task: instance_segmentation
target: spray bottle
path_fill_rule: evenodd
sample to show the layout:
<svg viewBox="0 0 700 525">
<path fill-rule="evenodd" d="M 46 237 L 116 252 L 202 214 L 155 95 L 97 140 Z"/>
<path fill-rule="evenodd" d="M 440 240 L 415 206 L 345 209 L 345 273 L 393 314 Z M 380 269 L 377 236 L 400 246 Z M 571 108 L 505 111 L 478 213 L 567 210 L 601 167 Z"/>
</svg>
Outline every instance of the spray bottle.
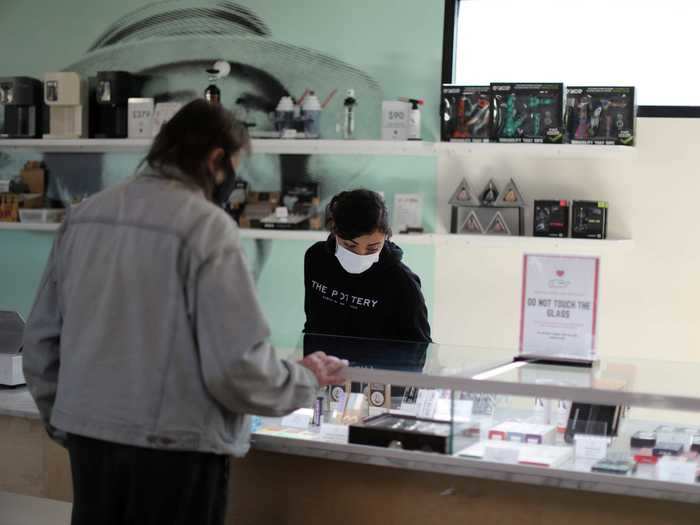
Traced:
<svg viewBox="0 0 700 525">
<path fill-rule="evenodd" d="M 353 139 L 355 134 L 355 109 L 357 105 L 357 101 L 355 97 L 355 89 L 348 89 L 346 93 L 346 97 L 343 104 L 344 108 L 342 129 L 343 139 Z"/>
<path fill-rule="evenodd" d="M 400 97 L 399 100 L 411 104 L 411 108 L 409 116 L 407 135 L 408 140 L 422 140 L 421 133 L 421 113 L 420 108 L 424 103 L 424 101 L 420 99 L 415 99 Z"/>
</svg>

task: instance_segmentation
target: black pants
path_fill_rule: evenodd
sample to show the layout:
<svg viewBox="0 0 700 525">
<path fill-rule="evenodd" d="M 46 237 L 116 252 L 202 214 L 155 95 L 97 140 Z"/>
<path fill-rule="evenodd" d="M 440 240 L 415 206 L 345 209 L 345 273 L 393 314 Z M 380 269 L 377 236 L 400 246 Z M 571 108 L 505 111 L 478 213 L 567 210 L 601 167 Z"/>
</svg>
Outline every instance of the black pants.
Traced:
<svg viewBox="0 0 700 525">
<path fill-rule="evenodd" d="M 73 525 L 224 525 L 228 487 L 229 457 L 203 453 L 154 450 L 121 445 L 70 435 L 68 441 L 74 490 Z"/>
</svg>

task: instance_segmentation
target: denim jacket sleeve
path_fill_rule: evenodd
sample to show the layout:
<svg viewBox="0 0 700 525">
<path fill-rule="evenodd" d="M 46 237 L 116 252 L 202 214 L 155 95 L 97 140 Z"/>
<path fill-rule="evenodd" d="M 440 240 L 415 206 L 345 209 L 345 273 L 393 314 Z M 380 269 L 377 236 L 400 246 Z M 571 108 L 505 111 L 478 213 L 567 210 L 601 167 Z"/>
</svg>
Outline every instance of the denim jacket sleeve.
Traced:
<svg viewBox="0 0 700 525">
<path fill-rule="evenodd" d="M 62 445 L 65 441 L 65 435 L 50 425 L 50 421 L 57 391 L 60 362 L 60 345 L 62 321 L 58 296 L 58 254 L 60 241 L 66 226 L 65 221 L 54 242 L 33 306 L 25 327 L 23 346 L 23 372 L 30 392 L 39 410 L 42 419 L 50 436 Z"/>
<path fill-rule="evenodd" d="M 232 245 L 210 256 L 199 267 L 196 280 L 196 332 L 204 381 L 210 394 L 232 413 L 272 416 L 284 415 L 298 408 L 312 405 L 319 385 L 313 374 L 301 365 L 278 358 L 277 353 L 267 342 L 270 333 L 257 299 L 253 283 L 240 247 Z"/>
</svg>

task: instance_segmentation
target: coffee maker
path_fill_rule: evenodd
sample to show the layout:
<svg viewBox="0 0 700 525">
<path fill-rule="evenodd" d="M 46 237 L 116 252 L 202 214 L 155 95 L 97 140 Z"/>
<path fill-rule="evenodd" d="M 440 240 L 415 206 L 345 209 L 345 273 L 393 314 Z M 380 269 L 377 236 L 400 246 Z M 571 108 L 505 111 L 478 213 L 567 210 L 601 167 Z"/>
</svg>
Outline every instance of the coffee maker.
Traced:
<svg viewBox="0 0 700 525">
<path fill-rule="evenodd" d="M 23 372 L 22 359 L 21 352 L 25 322 L 17 312 L 11 311 L 0 311 L 0 386 L 17 386 L 25 383 Z"/>
<path fill-rule="evenodd" d="M 6 77 L 0 79 L 0 138 L 34 138 L 41 137 L 43 130 L 42 121 L 43 109 L 42 84 L 39 80 L 28 77 Z"/>
<path fill-rule="evenodd" d="M 44 138 L 57 139 L 70 139 L 81 138 L 87 135 L 88 127 L 88 95 L 86 82 L 76 73 L 71 72 L 46 73 L 44 84 L 44 99 L 49 108 L 50 113 L 49 124 L 49 133 L 44 135 Z"/>
<path fill-rule="evenodd" d="M 129 73 L 122 71 L 102 71 L 97 73 L 97 77 L 90 79 L 90 137 L 101 138 L 126 138 L 128 134 L 128 98 L 139 97 L 139 78 Z"/>
</svg>

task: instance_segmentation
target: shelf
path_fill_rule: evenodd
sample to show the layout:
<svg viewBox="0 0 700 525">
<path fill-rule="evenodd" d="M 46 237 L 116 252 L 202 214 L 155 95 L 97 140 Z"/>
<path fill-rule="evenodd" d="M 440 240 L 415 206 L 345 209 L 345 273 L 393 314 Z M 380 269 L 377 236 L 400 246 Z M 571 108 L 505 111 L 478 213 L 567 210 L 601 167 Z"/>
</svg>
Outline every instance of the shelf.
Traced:
<svg viewBox="0 0 700 525">
<path fill-rule="evenodd" d="M 259 154 L 324 155 L 410 156 L 419 157 L 428 157 L 443 153 L 465 156 L 478 155 L 520 156 L 557 159 L 614 157 L 629 158 L 638 154 L 635 147 L 613 146 L 577 145 L 474 143 L 437 143 L 417 141 L 343 140 L 261 139 L 252 139 L 253 152 Z M 37 150 L 46 152 L 81 153 L 145 153 L 151 143 L 150 139 L 1 139 L 0 150 Z"/>
<path fill-rule="evenodd" d="M 616 249 L 633 247 L 634 241 L 627 239 L 591 240 L 587 239 L 558 239 L 534 237 L 502 236 L 470 235 L 440 234 L 401 234 L 392 236 L 392 241 L 400 245 L 413 245 L 436 246 L 446 243 L 453 245 L 460 244 L 469 247 L 520 247 L 524 249 L 540 250 L 555 249 L 580 249 L 605 248 Z M 239 229 L 241 238 L 257 240 L 301 241 L 316 242 L 324 240 L 329 236 L 327 231 L 290 230 Z M 4 223 L 0 222 L 0 230 L 47 232 L 57 231 L 60 224 Z"/>
<path fill-rule="evenodd" d="M 285 154 L 308 155 L 316 154 L 329 155 L 376 155 L 399 156 L 433 156 L 435 152 L 434 144 L 429 142 L 413 141 L 394 142 L 390 141 L 336 140 L 292 140 L 270 139 L 252 139 L 252 149 L 255 154 Z M 133 153 L 145 153 L 151 143 L 151 139 L 74 139 L 70 140 L 48 139 L 0 139 L 0 150 L 38 150 L 48 152 L 106 153 L 110 152 Z"/>
<path fill-rule="evenodd" d="M 61 225 L 57 223 L 50 223 L 46 224 L 40 223 L 20 223 L 0 222 L 0 230 L 13 231 L 47 232 L 54 232 L 58 230 Z"/>
<path fill-rule="evenodd" d="M 524 236 L 507 236 L 455 234 L 436 235 L 436 244 L 443 243 L 448 243 L 452 246 L 459 244 L 469 247 L 490 247 L 519 248 L 525 250 L 593 250 L 618 249 L 628 249 L 634 247 L 634 241 L 630 239 L 602 239 L 555 238 Z"/>
<path fill-rule="evenodd" d="M 436 143 L 435 148 L 437 153 L 445 153 L 460 156 L 472 156 L 477 155 L 490 156 L 529 157 L 559 159 L 594 158 L 634 158 L 637 154 L 637 148 L 624 146 L 585 145 L 569 144 L 514 144 L 492 143 L 456 143 Z"/>
</svg>

